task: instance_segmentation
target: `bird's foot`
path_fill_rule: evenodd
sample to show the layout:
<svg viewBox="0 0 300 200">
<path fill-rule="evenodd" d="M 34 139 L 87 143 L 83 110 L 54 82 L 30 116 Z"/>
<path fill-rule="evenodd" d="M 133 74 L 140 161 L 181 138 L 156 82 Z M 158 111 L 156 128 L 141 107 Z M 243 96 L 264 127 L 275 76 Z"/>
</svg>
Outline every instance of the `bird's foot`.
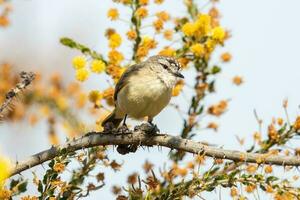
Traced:
<svg viewBox="0 0 300 200">
<path fill-rule="evenodd" d="M 104 132 L 114 132 L 115 126 L 112 122 L 108 122 L 103 125 Z"/>
<path fill-rule="evenodd" d="M 136 130 L 134 131 L 140 130 L 146 133 L 147 134 L 156 135 L 154 134 L 160 133 L 160 131 L 156 125 L 151 123 L 143 123 L 143 124 L 136 126 L 134 130 Z"/>
</svg>

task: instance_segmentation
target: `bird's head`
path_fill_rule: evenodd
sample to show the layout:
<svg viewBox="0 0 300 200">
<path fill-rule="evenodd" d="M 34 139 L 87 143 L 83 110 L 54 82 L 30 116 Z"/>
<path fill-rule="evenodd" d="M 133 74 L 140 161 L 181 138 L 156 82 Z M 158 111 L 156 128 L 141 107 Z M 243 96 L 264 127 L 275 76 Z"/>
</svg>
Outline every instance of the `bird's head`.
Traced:
<svg viewBox="0 0 300 200">
<path fill-rule="evenodd" d="M 184 76 L 180 73 L 181 69 L 181 65 L 180 64 L 175 58 L 170 56 L 165 56 L 157 55 L 155 56 L 150 57 L 147 61 L 149 61 L 156 64 L 159 64 L 155 66 L 158 66 L 160 71 L 160 72 L 165 74 L 166 73 L 176 78 L 184 78 Z"/>
</svg>

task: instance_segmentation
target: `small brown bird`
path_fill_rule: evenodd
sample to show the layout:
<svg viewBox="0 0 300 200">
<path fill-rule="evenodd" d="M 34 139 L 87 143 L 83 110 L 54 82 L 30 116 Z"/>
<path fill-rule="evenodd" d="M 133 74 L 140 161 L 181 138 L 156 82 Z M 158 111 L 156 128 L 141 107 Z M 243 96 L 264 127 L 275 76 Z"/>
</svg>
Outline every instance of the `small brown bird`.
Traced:
<svg viewBox="0 0 300 200">
<path fill-rule="evenodd" d="M 152 125 L 152 121 L 155 116 L 161 112 L 163 108 L 167 106 L 171 98 L 172 90 L 179 78 L 185 78 L 180 72 L 181 67 L 177 60 L 173 57 L 156 55 L 151 57 L 145 61 L 134 65 L 128 68 L 121 77 L 116 85 L 114 94 L 115 108 L 113 112 L 103 121 L 102 126 L 109 122 L 117 128 L 124 118 L 124 126 L 127 115 L 138 120 L 144 117 L 148 117 L 148 122 Z"/>
</svg>

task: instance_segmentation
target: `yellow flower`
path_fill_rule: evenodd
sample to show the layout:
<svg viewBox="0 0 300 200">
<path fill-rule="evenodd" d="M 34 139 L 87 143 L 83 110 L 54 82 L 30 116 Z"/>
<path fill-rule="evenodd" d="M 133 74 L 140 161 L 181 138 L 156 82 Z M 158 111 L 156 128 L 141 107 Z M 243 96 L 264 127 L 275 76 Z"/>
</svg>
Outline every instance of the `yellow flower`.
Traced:
<svg viewBox="0 0 300 200">
<path fill-rule="evenodd" d="M 113 33 L 109 38 L 109 47 L 114 49 L 115 48 L 120 46 L 122 42 L 122 40 L 121 36 L 117 33 Z"/>
<path fill-rule="evenodd" d="M 86 63 L 86 59 L 82 56 L 77 56 L 73 58 L 72 62 L 73 66 L 75 69 L 79 69 L 85 67 Z"/>
<path fill-rule="evenodd" d="M 208 39 L 205 44 L 206 50 L 209 52 L 211 52 L 215 49 L 216 45 L 216 41 L 211 39 Z"/>
<path fill-rule="evenodd" d="M 208 34 L 211 30 L 211 18 L 210 16 L 205 14 L 200 14 L 198 18 L 195 23 L 196 29 L 200 37 L 201 36 L 208 35 Z"/>
<path fill-rule="evenodd" d="M 144 36 L 142 39 L 142 45 L 147 48 L 152 49 L 156 47 L 157 43 L 155 40 L 148 36 Z"/>
<path fill-rule="evenodd" d="M 185 23 L 182 27 L 182 29 L 181 29 L 183 33 L 187 36 L 192 36 L 195 32 L 196 31 L 195 26 L 193 23 L 189 22 Z"/>
<path fill-rule="evenodd" d="M 116 8 L 112 8 L 110 9 L 109 9 L 107 13 L 107 17 L 111 19 L 112 20 L 117 20 L 119 17 L 119 13 L 117 9 Z"/>
<path fill-rule="evenodd" d="M 115 50 L 111 50 L 108 55 L 108 57 L 111 63 L 117 65 L 122 61 L 124 60 L 124 58 L 123 54 Z"/>
<path fill-rule="evenodd" d="M 226 34 L 223 28 L 219 26 L 217 27 L 215 27 L 212 31 L 212 38 L 220 42 L 223 42 Z"/>
<path fill-rule="evenodd" d="M 87 79 L 89 76 L 89 71 L 86 69 L 85 68 L 81 68 L 81 69 L 76 70 L 76 78 L 77 80 L 82 82 L 86 80 L 87 80 Z"/>
<path fill-rule="evenodd" d="M 130 30 L 126 33 L 128 40 L 135 40 L 137 36 L 136 32 L 134 30 Z"/>
<path fill-rule="evenodd" d="M 139 0 L 139 4 L 143 5 L 147 5 L 149 2 L 149 0 Z"/>
<path fill-rule="evenodd" d="M 12 165 L 9 159 L 5 157 L 0 155 L 0 191 L 1 189 L 2 188 L 4 184 L 6 179 L 10 176 L 10 173 L 12 169 Z"/>
<path fill-rule="evenodd" d="M 89 92 L 89 96 L 88 97 L 90 102 L 95 104 L 102 99 L 102 95 L 99 91 L 95 90 L 93 90 Z"/>
<path fill-rule="evenodd" d="M 135 13 L 136 16 L 140 18 L 144 18 L 148 16 L 148 10 L 146 8 L 142 7 L 141 7 L 137 9 Z"/>
<path fill-rule="evenodd" d="M 165 48 L 159 52 L 159 55 L 170 56 L 175 56 L 176 53 L 174 49 L 170 47 L 167 47 Z"/>
<path fill-rule="evenodd" d="M 194 55 L 198 56 L 202 56 L 205 52 L 203 45 L 199 43 L 195 44 L 190 47 L 190 49 L 193 53 Z"/>
<path fill-rule="evenodd" d="M 91 64 L 91 71 L 95 73 L 100 73 L 104 71 L 106 66 L 104 62 L 101 60 L 99 60 L 95 59 L 97 60 L 93 60 Z"/>
</svg>

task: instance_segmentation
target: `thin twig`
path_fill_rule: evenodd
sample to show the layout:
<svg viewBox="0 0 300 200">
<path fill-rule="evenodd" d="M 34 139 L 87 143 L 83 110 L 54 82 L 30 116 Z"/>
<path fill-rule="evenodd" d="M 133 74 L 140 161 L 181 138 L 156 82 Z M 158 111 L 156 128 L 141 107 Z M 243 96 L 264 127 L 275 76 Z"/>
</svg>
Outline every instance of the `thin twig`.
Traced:
<svg viewBox="0 0 300 200">
<path fill-rule="evenodd" d="M 21 92 L 34 80 L 35 76 L 35 74 L 31 72 L 21 72 L 20 74 L 21 82 L 18 83 L 15 87 L 8 91 L 8 92 L 5 97 L 5 99 L 1 106 L 0 107 L 0 120 L 3 119 L 4 115 L 3 113 L 10 107 L 13 101 L 18 95 Z"/>
</svg>

